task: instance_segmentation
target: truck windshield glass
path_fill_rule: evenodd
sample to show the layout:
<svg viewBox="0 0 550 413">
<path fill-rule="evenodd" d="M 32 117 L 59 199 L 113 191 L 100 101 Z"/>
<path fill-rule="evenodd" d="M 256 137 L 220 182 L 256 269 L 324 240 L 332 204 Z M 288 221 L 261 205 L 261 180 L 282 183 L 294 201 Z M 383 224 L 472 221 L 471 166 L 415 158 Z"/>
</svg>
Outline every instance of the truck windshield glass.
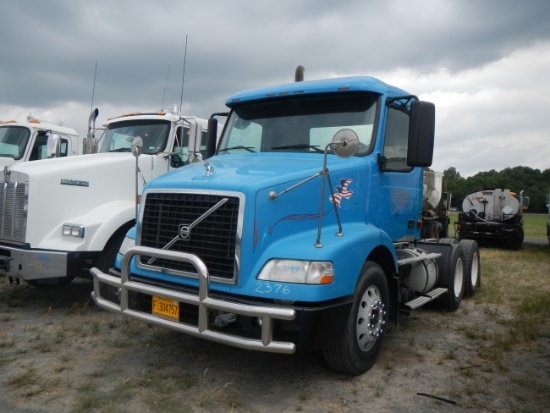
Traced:
<svg viewBox="0 0 550 413">
<path fill-rule="evenodd" d="M 24 127 L 14 126 L 0 127 L 0 156 L 5 157 L 11 157 L 17 160 L 22 158 L 24 155 L 30 135 L 30 130 Z"/>
<path fill-rule="evenodd" d="M 322 153 L 335 134 L 342 129 L 352 129 L 360 138 L 360 147 L 356 155 L 365 155 L 370 149 L 373 133 L 373 127 L 377 111 L 378 96 L 373 94 L 356 94 L 310 96 L 299 98 L 272 100 L 244 104 L 235 108 L 232 112 L 218 148 L 218 154 L 261 152 L 299 152 Z"/>
<path fill-rule="evenodd" d="M 131 152 L 132 142 L 135 137 L 140 136 L 143 140 L 143 154 L 153 154 L 164 151 L 170 130 L 170 123 L 166 121 L 156 120 L 132 120 L 130 121 L 113 123 L 108 126 L 104 136 L 100 152 Z"/>
</svg>

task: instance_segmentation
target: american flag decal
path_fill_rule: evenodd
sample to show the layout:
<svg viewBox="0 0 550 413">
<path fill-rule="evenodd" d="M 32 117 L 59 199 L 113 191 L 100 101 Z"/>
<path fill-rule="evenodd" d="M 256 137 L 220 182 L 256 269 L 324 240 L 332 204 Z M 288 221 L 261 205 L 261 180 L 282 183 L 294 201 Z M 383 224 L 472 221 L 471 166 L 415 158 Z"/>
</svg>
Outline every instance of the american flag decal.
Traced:
<svg viewBox="0 0 550 413">
<path fill-rule="evenodd" d="M 353 192 L 347 188 L 352 181 L 353 180 L 348 178 L 346 179 L 340 179 L 340 183 L 335 188 L 334 194 L 329 197 L 329 201 L 340 207 L 342 197 L 348 199 L 352 196 Z"/>
</svg>

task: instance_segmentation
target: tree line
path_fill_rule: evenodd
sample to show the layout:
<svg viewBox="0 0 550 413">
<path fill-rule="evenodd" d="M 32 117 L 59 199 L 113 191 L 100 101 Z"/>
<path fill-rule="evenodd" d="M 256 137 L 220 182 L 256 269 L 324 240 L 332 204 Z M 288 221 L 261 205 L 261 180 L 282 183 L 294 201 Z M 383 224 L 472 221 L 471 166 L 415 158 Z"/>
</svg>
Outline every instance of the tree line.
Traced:
<svg viewBox="0 0 550 413">
<path fill-rule="evenodd" d="M 499 188 L 504 189 L 508 189 L 519 194 L 523 190 L 523 195 L 529 197 L 529 205 L 526 212 L 541 213 L 548 213 L 547 207 L 550 188 L 550 169 L 541 170 L 523 166 L 511 167 L 498 172 L 494 170 L 486 172 L 480 172 L 473 176 L 465 178 L 461 177 L 455 167 L 451 167 L 445 170 L 443 182 L 444 190 L 452 195 L 451 202 L 451 207 L 462 211 L 462 203 L 465 197 L 470 194 L 482 190 Z"/>
</svg>

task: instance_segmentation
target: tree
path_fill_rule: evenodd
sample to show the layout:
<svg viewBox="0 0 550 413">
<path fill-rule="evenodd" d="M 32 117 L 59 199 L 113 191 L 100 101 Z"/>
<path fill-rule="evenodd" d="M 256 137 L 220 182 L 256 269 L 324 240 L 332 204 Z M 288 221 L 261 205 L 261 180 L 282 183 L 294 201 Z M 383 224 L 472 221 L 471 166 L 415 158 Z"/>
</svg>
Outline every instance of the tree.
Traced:
<svg viewBox="0 0 550 413">
<path fill-rule="evenodd" d="M 543 213 L 547 212 L 546 204 L 549 203 L 547 199 L 550 188 L 550 168 L 543 171 L 523 166 L 516 166 L 518 167 L 506 168 L 501 171 L 492 170 L 478 173 L 471 177 L 465 179 L 461 177 L 455 167 L 450 167 L 443 172 L 444 182 L 444 190 L 452 194 L 452 198 L 451 207 L 455 207 L 461 210 L 462 201 L 467 195 L 483 189 L 492 189 L 496 188 L 509 189 L 514 192 L 524 191 L 523 195 L 529 197 L 529 212 Z"/>
</svg>

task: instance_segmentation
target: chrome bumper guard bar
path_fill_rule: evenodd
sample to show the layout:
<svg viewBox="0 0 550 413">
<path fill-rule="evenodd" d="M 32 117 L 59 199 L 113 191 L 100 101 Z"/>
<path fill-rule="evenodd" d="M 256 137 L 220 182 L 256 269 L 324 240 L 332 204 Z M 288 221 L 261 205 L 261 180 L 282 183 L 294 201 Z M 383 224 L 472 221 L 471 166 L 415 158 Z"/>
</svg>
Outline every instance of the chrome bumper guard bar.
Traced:
<svg viewBox="0 0 550 413">
<path fill-rule="evenodd" d="M 209 275 L 207 267 L 201 259 L 192 254 L 135 246 L 128 250 L 123 258 L 120 278 L 104 273 L 95 267 L 90 270 L 93 277 L 94 289 L 92 293 L 92 298 L 99 307 L 112 312 L 118 312 L 125 316 L 208 340 L 244 349 L 285 354 L 293 354 L 296 350 L 296 345 L 291 342 L 281 342 L 273 340 L 273 319 L 292 320 L 297 316 L 295 310 L 286 308 L 260 306 L 237 303 L 209 297 Z M 190 263 L 195 267 L 199 276 L 199 296 L 192 294 L 153 286 L 129 280 L 129 266 L 131 258 L 140 255 Z M 198 326 L 163 318 L 129 308 L 128 303 L 129 291 L 158 296 L 198 307 Z M 261 339 L 246 338 L 210 329 L 209 317 L 210 311 L 222 311 L 244 316 L 257 317 L 261 322 Z M 120 289 L 120 306 L 100 296 L 100 286 L 101 282 Z"/>
</svg>

